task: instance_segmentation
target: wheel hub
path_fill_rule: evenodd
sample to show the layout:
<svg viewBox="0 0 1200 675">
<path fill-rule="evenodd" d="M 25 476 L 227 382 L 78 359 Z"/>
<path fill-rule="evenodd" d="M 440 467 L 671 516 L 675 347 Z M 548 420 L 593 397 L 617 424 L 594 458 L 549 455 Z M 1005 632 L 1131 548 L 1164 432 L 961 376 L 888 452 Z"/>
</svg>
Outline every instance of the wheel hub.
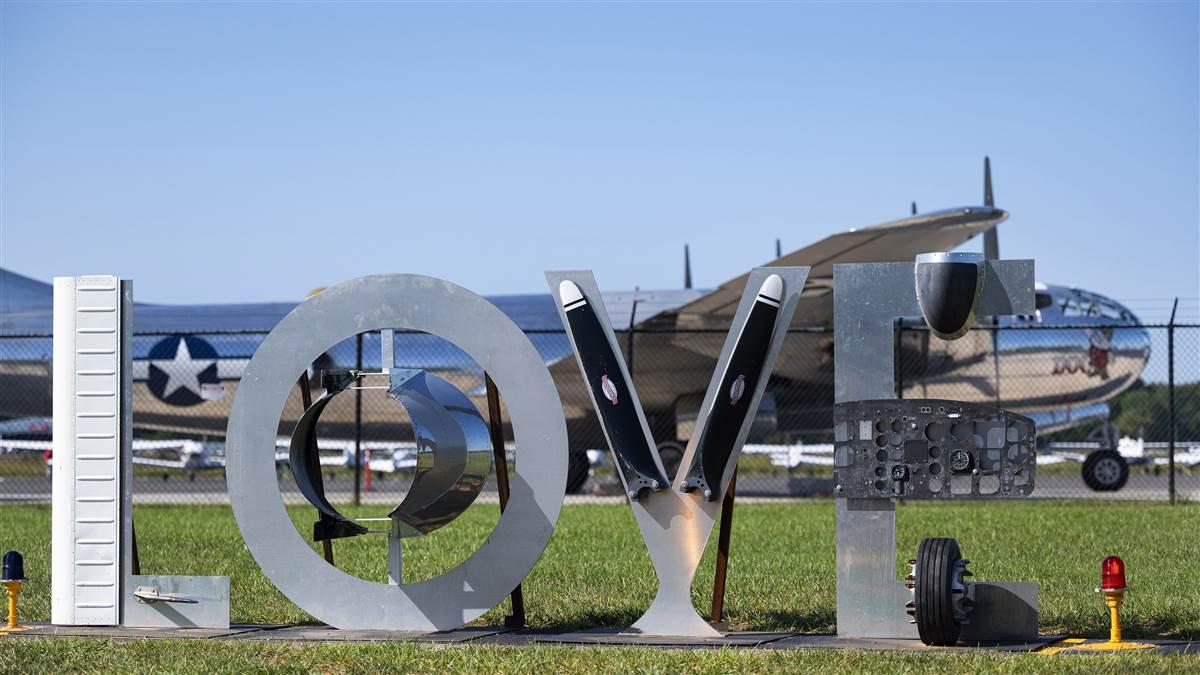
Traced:
<svg viewBox="0 0 1200 675">
<path fill-rule="evenodd" d="M 1119 480 L 1120 472 L 1120 468 L 1118 464 L 1115 460 L 1108 458 L 1097 461 L 1094 472 L 1097 479 L 1104 484 L 1114 484 Z"/>
</svg>

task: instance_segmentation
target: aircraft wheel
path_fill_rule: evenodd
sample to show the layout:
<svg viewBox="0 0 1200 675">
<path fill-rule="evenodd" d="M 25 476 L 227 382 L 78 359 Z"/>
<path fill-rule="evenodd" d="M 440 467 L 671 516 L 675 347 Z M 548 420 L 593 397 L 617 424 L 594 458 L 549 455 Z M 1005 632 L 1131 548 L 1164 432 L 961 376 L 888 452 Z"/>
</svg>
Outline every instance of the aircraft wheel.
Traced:
<svg viewBox="0 0 1200 675">
<path fill-rule="evenodd" d="M 1103 492 L 1120 490 L 1126 483 L 1129 476 L 1129 466 L 1125 459 L 1117 452 L 1113 450 L 1101 450 L 1089 454 L 1082 467 L 1082 479 L 1091 490 Z"/>
<path fill-rule="evenodd" d="M 658 445 L 658 452 L 668 478 L 673 480 L 682 461 L 685 448 L 676 442 L 670 441 L 664 441 Z"/>
<path fill-rule="evenodd" d="M 582 450 L 571 450 L 569 453 L 566 490 L 567 494 L 577 494 L 582 492 L 583 487 L 590 475 L 590 463 L 586 451 Z"/>
<path fill-rule="evenodd" d="M 964 579 L 971 574 L 965 569 L 969 561 L 962 558 L 957 541 L 951 538 L 926 538 L 920 545 L 912 576 L 914 598 L 909 611 L 915 620 L 921 641 L 925 644 L 946 646 L 955 644 L 958 640 L 962 624 L 966 622 L 973 603 L 972 594 Z"/>
</svg>

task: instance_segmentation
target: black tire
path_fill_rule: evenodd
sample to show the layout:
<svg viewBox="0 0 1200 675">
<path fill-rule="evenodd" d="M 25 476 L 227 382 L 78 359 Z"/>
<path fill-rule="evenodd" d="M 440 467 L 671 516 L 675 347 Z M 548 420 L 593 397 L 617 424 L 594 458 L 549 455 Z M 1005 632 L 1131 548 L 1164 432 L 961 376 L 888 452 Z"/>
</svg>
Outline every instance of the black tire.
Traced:
<svg viewBox="0 0 1200 675">
<path fill-rule="evenodd" d="M 1117 452 L 1113 450 L 1099 450 L 1088 455 L 1082 467 L 1082 477 L 1085 483 L 1090 489 L 1100 492 L 1107 492 L 1120 490 L 1127 482 L 1129 475 L 1129 467 L 1127 461 Z"/>
<path fill-rule="evenodd" d="M 582 450 L 570 450 L 568 460 L 568 471 L 566 489 L 566 494 L 579 494 L 590 476 L 590 463 L 586 451 Z"/>
<path fill-rule="evenodd" d="M 920 544 L 917 557 L 917 571 L 914 588 L 915 617 L 921 641 L 927 645 L 950 646 L 958 641 L 961 625 L 955 620 L 952 589 L 954 566 L 961 556 L 957 540 L 950 538 L 927 538 Z"/>
<path fill-rule="evenodd" d="M 677 442 L 669 441 L 664 441 L 658 445 L 658 451 L 668 479 L 674 480 L 684 455 L 685 448 Z"/>
</svg>

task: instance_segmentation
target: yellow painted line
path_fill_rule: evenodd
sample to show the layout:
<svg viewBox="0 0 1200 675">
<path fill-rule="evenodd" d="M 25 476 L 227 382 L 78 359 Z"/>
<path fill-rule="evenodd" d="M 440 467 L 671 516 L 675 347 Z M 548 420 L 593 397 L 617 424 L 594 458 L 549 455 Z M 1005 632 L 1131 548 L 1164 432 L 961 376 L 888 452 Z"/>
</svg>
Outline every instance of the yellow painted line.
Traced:
<svg viewBox="0 0 1200 675">
<path fill-rule="evenodd" d="M 1157 645 L 1132 641 L 1114 642 L 1100 642 L 1082 645 L 1075 648 L 1079 650 L 1096 651 L 1121 651 L 1151 649 L 1156 649 Z"/>
<path fill-rule="evenodd" d="M 1038 650 L 1034 653 L 1045 655 L 1052 655 L 1057 654 L 1065 650 L 1086 642 L 1087 638 L 1066 638 Z"/>
</svg>

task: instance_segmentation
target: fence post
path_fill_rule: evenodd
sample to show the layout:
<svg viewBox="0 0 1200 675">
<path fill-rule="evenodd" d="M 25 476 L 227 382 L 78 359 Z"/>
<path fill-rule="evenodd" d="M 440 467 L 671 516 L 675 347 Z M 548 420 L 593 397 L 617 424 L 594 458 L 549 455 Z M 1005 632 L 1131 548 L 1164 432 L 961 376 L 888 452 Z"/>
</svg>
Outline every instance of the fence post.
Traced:
<svg viewBox="0 0 1200 675">
<path fill-rule="evenodd" d="M 634 370 L 634 345 L 637 307 L 638 303 L 638 299 L 636 297 L 633 301 L 631 310 L 630 321 L 627 338 L 627 349 L 628 353 L 627 360 L 627 368 L 632 379 Z"/>
<path fill-rule="evenodd" d="M 894 321 L 894 327 L 895 335 L 893 340 L 894 352 L 893 357 L 894 369 L 895 397 L 898 399 L 904 399 L 903 362 L 903 354 L 902 345 L 904 326 L 903 318 Z"/>
<path fill-rule="evenodd" d="M 990 330 L 993 361 L 995 405 L 996 408 L 1001 408 L 1001 374 L 999 345 L 1000 337 L 999 317 L 993 316 Z"/>
<path fill-rule="evenodd" d="M 1168 412 L 1169 424 L 1168 447 L 1168 466 L 1169 470 L 1168 481 L 1169 503 L 1174 506 L 1176 499 L 1175 470 L 1176 421 L 1174 372 L 1175 368 L 1174 338 L 1175 318 L 1179 298 L 1175 298 L 1168 326 Z"/>
<path fill-rule="evenodd" d="M 352 503 L 357 507 L 361 502 L 360 490 L 362 459 L 361 449 L 362 431 L 361 427 L 362 421 L 362 387 L 355 387 L 355 422 L 354 445 L 354 472 L 353 495 Z M 361 372 L 363 367 L 362 349 L 363 345 L 363 337 L 361 333 L 356 336 L 356 371 Z"/>
</svg>

